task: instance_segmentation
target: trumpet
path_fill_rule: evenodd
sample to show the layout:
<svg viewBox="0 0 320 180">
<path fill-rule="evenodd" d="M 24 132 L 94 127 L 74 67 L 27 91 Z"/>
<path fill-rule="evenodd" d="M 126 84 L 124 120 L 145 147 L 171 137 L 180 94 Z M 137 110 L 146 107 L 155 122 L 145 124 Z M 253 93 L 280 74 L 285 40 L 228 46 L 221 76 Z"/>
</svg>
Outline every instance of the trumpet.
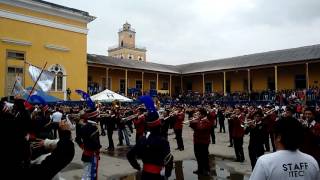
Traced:
<svg viewBox="0 0 320 180">
<path fill-rule="evenodd" d="M 246 128 L 252 125 L 256 126 L 254 125 L 256 125 L 256 121 L 254 120 L 250 120 L 246 119 L 240 126 L 243 128 Z"/>
</svg>

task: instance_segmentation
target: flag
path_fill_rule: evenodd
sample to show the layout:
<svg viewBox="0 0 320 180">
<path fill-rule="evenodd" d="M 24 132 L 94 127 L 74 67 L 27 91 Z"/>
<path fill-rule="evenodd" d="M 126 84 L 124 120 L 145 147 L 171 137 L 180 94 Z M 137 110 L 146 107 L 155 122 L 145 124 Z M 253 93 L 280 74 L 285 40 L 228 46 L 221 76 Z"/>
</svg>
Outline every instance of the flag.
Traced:
<svg viewBox="0 0 320 180">
<path fill-rule="evenodd" d="M 55 74 L 44 69 L 42 73 L 40 72 L 43 70 L 42 69 L 36 67 L 31 65 L 29 65 L 29 74 L 34 82 L 37 82 L 37 84 L 44 92 L 46 92 L 50 90 L 54 80 L 55 76 Z M 40 77 L 39 80 L 37 81 L 39 75 Z"/>
<path fill-rule="evenodd" d="M 83 100 L 84 99 L 85 100 L 87 104 L 91 109 L 95 109 L 95 105 L 93 101 L 91 100 L 90 95 L 83 91 L 78 89 L 79 90 L 75 90 L 75 92 L 81 96 Z"/>
<path fill-rule="evenodd" d="M 27 93 L 27 90 L 23 88 L 22 83 L 21 84 L 22 78 L 19 76 L 17 76 L 16 79 L 13 89 L 13 95 L 16 96 L 22 96 Z"/>
</svg>

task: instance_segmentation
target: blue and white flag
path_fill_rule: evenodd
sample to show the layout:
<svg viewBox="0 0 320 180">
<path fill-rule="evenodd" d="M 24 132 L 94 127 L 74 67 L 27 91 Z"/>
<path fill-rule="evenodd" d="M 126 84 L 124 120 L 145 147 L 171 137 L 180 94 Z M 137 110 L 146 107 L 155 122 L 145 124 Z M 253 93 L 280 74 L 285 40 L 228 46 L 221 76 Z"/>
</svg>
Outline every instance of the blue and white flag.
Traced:
<svg viewBox="0 0 320 180">
<path fill-rule="evenodd" d="M 44 69 L 40 77 L 41 70 L 42 71 L 41 69 L 31 65 L 29 65 L 29 74 L 35 83 L 40 75 L 39 81 L 38 79 L 37 85 L 42 89 L 42 91 L 46 92 L 50 90 L 54 80 L 55 76 L 55 74 Z"/>
<path fill-rule="evenodd" d="M 74 91 L 81 96 L 83 100 L 85 100 L 87 104 L 91 109 L 95 109 L 95 103 L 91 100 L 90 95 L 85 92 L 81 90 L 78 89 Z"/>
</svg>

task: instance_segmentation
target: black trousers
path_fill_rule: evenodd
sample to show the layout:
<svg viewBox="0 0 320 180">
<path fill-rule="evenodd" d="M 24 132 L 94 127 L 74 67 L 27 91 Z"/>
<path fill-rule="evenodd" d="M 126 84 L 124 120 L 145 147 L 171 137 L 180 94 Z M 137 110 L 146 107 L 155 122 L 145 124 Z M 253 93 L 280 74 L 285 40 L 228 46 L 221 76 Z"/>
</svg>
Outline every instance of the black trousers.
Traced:
<svg viewBox="0 0 320 180">
<path fill-rule="evenodd" d="M 269 132 L 271 133 L 267 133 L 265 137 L 265 143 L 264 141 L 265 146 L 265 150 L 268 151 L 270 151 L 269 138 L 271 139 L 271 143 L 273 150 L 274 153 L 276 151 L 274 141 L 273 132 Z"/>
<path fill-rule="evenodd" d="M 252 168 L 252 170 L 254 169 L 257 159 L 264 154 L 264 149 L 263 144 L 257 145 L 253 145 L 249 144 L 248 151 L 249 149 L 249 156 Z"/>
<path fill-rule="evenodd" d="M 243 147 L 243 137 L 239 138 L 233 138 L 234 144 L 235 156 L 236 154 L 237 161 L 240 161 L 241 162 L 245 160 L 244 156 Z"/>
<path fill-rule="evenodd" d="M 53 122 L 52 125 L 53 135 L 54 139 L 57 139 L 58 138 L 58 134 L 59 124 L 58 122 Z"/>
<path fill-rule="evenodd" d="M 220 134 L 221 133 L 223 129 L 224 134 L 226 132 L 225 127 L 224 121 L 219 121 L 220 130 Z"/>
<path fill-rule="evenodd" d="M 141 180 L 163 180 L 166 179 L 159 174 L 147 173 L 149 172 L 142 171 L 141 176 Z"/>
<path fill-rule="evenodd" d="M 103 136 L 105 136 L 105 133 L 106 123 L 104 118 L 101 118 L 100 120 L 101 134 Z"/>
<path fill-rule="evenodd" d="M 194 144 L 194 151 L 198 166 L 198 172 L 200 172 L 200 173 L 205 171 L 209 171 L 210 170 L 209 165 L 209 152 L 208 147 L 209 149 L 209 144 Z"/>
<path fill-rule="evenodd" d="M 212 144 L 215 144 L 215 128 L 216 127 L 212 126 L 210 134 L 211 134 Z"/>
<path fill-rule="evenodd" d="M 229 140 L 230 146 L 233 146 L 233 139 L 231 135 L 231 130 L 230 125 L 228 130 L 229 132 L 228 131 L 229 135 Z"/>
<path fill-rule="evenodd" d="M 113 129 L 111 129 L 107 128 L 107 137 L 108 135 L 109 148 L 114 148 L 114 144 L 112 136 L 113 136 Z"/>
<path fill-rule="evenodd" d="M 182 129 L 174 129 L 174 130 L 176 137 L 177 143 L 177 147 L 180 149 L 184 149 L 184 146 L 182 136 Z"/>
</svg>

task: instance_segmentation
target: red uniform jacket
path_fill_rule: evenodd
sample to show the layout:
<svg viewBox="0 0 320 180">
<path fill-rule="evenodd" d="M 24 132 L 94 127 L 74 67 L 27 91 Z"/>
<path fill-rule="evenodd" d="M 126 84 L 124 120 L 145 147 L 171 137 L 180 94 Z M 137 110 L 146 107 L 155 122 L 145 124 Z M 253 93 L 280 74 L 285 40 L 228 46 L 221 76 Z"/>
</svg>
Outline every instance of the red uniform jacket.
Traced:
<svg viewBox="0 0 320 180">
<path fill-rule="evenodd" d="M 303 143 L 300 149 L 303 152 L 312 156 L 319 162 L 320 162 L 320 123 L 315 123 L 312 127 L 308 128 L 306 127 L 304 130 L 304 138 Z"/>
<path fill-rule="evenodd" d="M 244 129 L 245 128 L 241 127 L 241 125 L 244 121 L 244 116 L 240 115 L 240 116 L 235 117 L 231 120 L 232 124 L 232 130 L 231 134 L 232 138 L 240 138 L 244 136 L 245 132 L 244 133 Z"/>
<path fill-rule="evenodd" d="M 277 115 L 274 113 L 267 115 L 266 119 L 265 117 L 265 122 L 264 122 L 266 126 L 266 129 L 268 133 L 273 132 L 273 129 L 276 121 Z"/>
<path fill-rule="evenodd" d="M 196 120 L 190 122 L 190 127 L 194 130 L 193 141 L 194 139 L 194 144 L 210 144 L 210 134 L 212 126 L 213 126 L 212 121 L 208 120 L 207 118 L 203 118 L 201 121 L 200 118 Z"/>
<path fill-rule="evenodd" d="M 216 122 L 217 118 L 216 113 L 213 111 L 209 114 L 208 119 L 208 120 L 212 122 L 212 126 L 216 126 L 216 124 L 217 120 Z"/>
<path fill-rule="evenodd" d="M 176 120 L 174 125 L 174 129 L 182 129 L 183 127 L 183 123 L 185 116 L 184 112 L 179 112 L 176 116 Z"/>
<path fill-rule="evenodd" d="M 142 134 L 144 133 L 145 123 L 144 125 L 145 120 L 145 116 L 143 115 L 139 115 L 138 118 L 133 120 L 134 125 L 135 125 L 137 135 L 138 134 Z"/>
</svg>

